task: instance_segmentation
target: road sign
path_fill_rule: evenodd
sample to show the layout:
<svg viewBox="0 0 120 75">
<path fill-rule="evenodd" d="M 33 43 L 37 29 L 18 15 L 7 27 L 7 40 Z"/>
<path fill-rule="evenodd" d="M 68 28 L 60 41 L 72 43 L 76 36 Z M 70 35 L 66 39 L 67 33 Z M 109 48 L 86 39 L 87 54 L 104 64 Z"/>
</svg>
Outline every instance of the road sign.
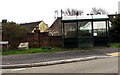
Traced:
<svg viewBox="0 0 120 75">
<path fill-rule="evenodd" d="M 0 41 L 0 44 L 8 44 L 8 41 Z"/>
</svg>

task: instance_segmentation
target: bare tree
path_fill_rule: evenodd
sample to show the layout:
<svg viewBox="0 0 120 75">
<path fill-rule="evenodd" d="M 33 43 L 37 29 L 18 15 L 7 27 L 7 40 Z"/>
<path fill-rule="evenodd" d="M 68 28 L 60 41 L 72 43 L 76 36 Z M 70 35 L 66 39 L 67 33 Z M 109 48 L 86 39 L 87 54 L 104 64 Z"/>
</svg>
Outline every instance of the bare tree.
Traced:
<svg viewBox="0 0 120 75">
<path fill-rule="evenodd" d="M 67 8 L 69 9 L 64 10 L 63 13 L 65 16 L 74 16 L 77 15 L 75 16 L 82 15 L 83 14 L 83 10 L 71 9 Z"/>
<path fill-rule="evenodd" d="M 94 8 L 96 7 L 92 8 L 92 9 L 91 13 L 95 15 L 100 14 L 104 14 L 102 15 L 107 14 L 109 13 L 104 9 L 100 8 Z"/>
</svg>

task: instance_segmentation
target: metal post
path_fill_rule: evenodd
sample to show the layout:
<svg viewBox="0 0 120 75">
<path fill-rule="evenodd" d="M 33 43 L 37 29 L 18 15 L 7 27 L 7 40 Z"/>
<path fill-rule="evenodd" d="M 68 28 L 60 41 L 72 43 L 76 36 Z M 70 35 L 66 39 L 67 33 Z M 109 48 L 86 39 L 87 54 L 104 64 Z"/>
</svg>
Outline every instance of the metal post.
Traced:
<svg viewBox="0 0 120 75">
<path fill-rule="evenodd" d="M 92 19 L 91 23 L 92 27 L 92 36 L 94 36 L 93 24 L 93 14 L 90 14 L 92 18 L 91 21 Z"/>
<path fill-rule="evenodd" d="M 0 41 L 2 41 L 2 26 L 3 26 L 1 22 L 0 24 Z M 2 51 L 2 44 L 0 44 L 0 51 Z"/>
<path fill-rule="evenodd" d="M 105 37 L 107 41 L 106 44 L 108 47 L 108 38 L 107 27 L 108 26 L 107 23 L 108 24 L 106 19 L 105 23 L 106 22 L 106 33 Z"/>
<path fill-rule="evenodd" d="M 62 17 L 62 8 L 61 10 L 61 19 Z"/>
<path fill-rule="evenodd" d="M 63 39 L 63 26 L 62 15 L 62 8 L 61 11 L 61 35 Z"/>
<path fill-rule="evenodd" d="M 62 20 L 62 8 L 61 10 L 61 33 L 62 43 L 62 47 L 64 47 L 64 24 Z"/>
<path fill-rule="evenodd" d="M 77 39 L 78 49 L 79 47 L 79 26 L 78 28 L 79 24 L 78 26 L 78 20 L 77 23 Z"/>
<path fill-rule="evenodd" d="M 63 38 L 63 27 L 62 16 L 62 8 L 61 10 L 61 35 Z"/>
<path fill-rule="evenodd" d="M 108 24 L 108 23 L 107 19 L 106 22 L 106 38 L 108 35 L 107 31 L 108 32 L 107 28 Z"/>
<path fill-rule="evenodd" d="M 93 14 L 90 14 L 92 18 L 91 24 L 92 26 L 91 25 L 92 29 L 92 42 L 94 46 L 94 32 L 93 21 Z"/>
<path fill-rule="evenodd" d="M 64 40 L 65 36 L 64 31 L 64 24 L 65 23 L 61 22 L 61 28 L 62 34 L 61 32 L 62 38 L 62 47 L 64 47 Z"/>
<path fill-rule="evenodd" d="M 110 45 L 109 46 L 110 41 L 110 37 L 109 34 L 110 36 L 109 31 L 110 31 L 109 20 L 107 20 L 108 24 L 107 27 L 108 25 L 107 37 L 108 38 L 107 42 L 108 48 Z"/>
</svg>

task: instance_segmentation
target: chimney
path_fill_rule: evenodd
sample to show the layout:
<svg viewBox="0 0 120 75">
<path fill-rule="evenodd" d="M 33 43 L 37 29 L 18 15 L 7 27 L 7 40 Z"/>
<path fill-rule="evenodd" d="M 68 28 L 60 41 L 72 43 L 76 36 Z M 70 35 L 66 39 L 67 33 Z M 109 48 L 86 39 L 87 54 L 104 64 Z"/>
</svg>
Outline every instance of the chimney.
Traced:
<svg viewBox="0 0 120 75">
<path fill-rule="evenodd" d="M 7 19 L 3 19 L 2 22 L 3 23 L 7 23 Z"/>
</svg>

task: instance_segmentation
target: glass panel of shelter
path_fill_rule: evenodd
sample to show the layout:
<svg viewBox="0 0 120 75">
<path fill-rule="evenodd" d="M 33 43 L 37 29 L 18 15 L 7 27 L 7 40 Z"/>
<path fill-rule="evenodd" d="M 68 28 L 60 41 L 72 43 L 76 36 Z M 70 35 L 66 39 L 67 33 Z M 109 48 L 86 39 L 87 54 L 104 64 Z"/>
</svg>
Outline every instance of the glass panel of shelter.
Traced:
<svg viewBox="0 0 120 75">
<path fill-rule="evenodd" d="M 107 38 L 108 24 L 110 24 L 106 21 L 77 21 L 73 22 L 64 22 L 63 25 L 64 43 L 64 47 L 65 45 L 69 47 L 69 46 L 80 47 L 94 47 L 92 46 L 98 43 L 101 44 L 103 41 L 103 43 L 107 41 L 106 38 L 107 40 L 106 36 Z"/>
<path fill-rule="evenodd" d="M 108 34 L 108 30 L 109 32 L 108 27 L 108 21 L 93 21 L 93 31 L 94 41 L 94 45 L 97 46 L 106 46 L 108 41 L 107 42 L 108 38 L 107 36 Z"/>
<path fill-rule="evenodd" d="M 78 46 L 81 47 L 93 47 L 93 42 L 92 29 L 92 22 L 90 21 L 79 21 L 78 24 Z"/>
<path fill-rule="evenodd" d="M 77 22 L 69 22 L 67 23 L 63 23 L 63 27 L 64 41 L 64 47 L 78 47 L 78 43 L 77 36 L 78 38 L 77 33 L 77 28 L 78 30 L 77 26 Z"/>
<path fill-rule="evenodd" d="M 92 36 L 92 25 L 90 24 L 93 24 L 89 21 L 80 21 L 82 22 L 78 22 L 78 24 L 79 36 L 79 37 L 83 36 L 81 37 L 86 36 Z"/>
<path fill-rule="evenodd" d="M 77 23 L 75 22 L 71 22 L 67 23 L 64 23 L 64 34 L 65 38 L 76 38 L 77 36 Z"/>
<path fill-rule="evenodd" d="M 106 36 L 106 21 L 94 21 L 93 24 L 93 36 L 99 37 L 103 37 Z"/>
</svg>

